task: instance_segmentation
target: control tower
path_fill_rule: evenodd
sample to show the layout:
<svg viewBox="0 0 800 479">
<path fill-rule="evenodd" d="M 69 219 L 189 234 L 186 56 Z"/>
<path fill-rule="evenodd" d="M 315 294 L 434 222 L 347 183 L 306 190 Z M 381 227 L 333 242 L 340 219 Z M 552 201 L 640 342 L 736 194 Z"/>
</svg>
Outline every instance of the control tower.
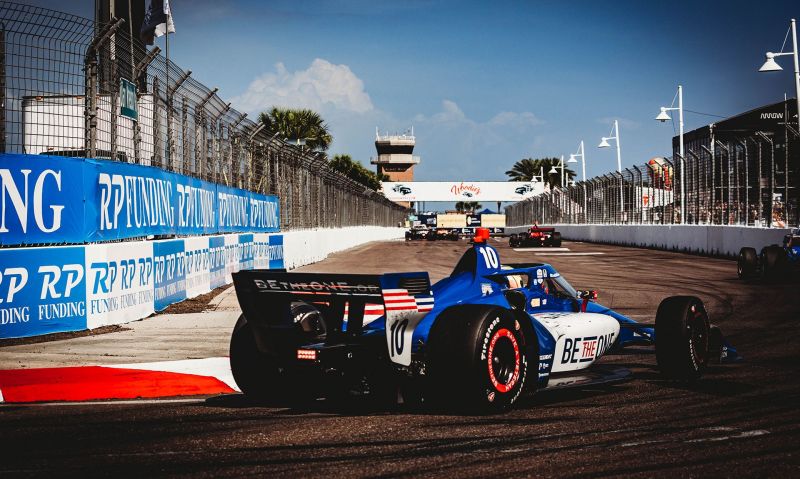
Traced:
<svg viewBox="0 0 800 479">
<path fill-rule="evenodd" d="M 415 144 L 415 138 L 412 127 L 409 134 L 408 132 L 401 135 L 381 135 L 376 127 L 376 137 L 375 144 L 378 156 L 371 158 L 371 164 L 377 165 L 377 172 L 379 175 L 384 174 L 388 175 L 391 181 L 413 181 L 413 167 L 420 162 L 420 157 L 412 155 Z"/>
</svg>

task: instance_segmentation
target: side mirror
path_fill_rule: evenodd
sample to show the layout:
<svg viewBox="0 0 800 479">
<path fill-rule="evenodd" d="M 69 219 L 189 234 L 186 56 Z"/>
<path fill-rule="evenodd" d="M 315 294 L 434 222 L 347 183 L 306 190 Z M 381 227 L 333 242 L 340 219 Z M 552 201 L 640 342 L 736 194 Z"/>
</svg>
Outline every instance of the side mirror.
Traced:
<svg viewBox="0 0 800 479">
<path fill-rule="evenodd" d="M 591 300 L 595 300 L 598 298 L 598 294 L 596 290 L 579 290 L 576 295 L 577 299 Z"/>
</svg>

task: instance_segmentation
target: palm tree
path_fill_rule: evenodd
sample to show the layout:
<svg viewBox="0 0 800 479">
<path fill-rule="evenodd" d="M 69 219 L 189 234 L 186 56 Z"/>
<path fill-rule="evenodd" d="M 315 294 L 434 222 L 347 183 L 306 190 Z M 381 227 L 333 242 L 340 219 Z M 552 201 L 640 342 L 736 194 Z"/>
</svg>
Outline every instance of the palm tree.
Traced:
<svg viewBox="0 0 800 479">
<path fill-rule="evenodd" d="M 336 154 L 328 164 L 329 167 L 349 177 L 350 178 L 375 190 L 381 189 L 381 182 L 390 180 L 388 175 L 383 174 L 379 175 L 366 168 L 359 162 L 352 160 L 351 156 L 346 154 Z"/>
<path fill-rule="evenodd" d="M 538 158 L 540 159 L 527 158 L 517 161 L 512 168 L 504 173 L 509 177 L 509 181 L 531 181 L 534 176 L 539 176 L 543 167 L 545 175 L 544 181 L 548 181 L 553 185 L 561 185 L 561 171 L 560 164 L 561 160 L 558 158 L 551 157 L 549 158 Z M 565 165 L 564 172 L 567 179 L 574 178 L 576 174 L 575 171 Z M 549 174 L 549 172 L 554 166 L 556 170 L 556 174 Z"/>
<path fill-rule="evenodd" d="M 460 201 L 455 203 L 455 208 L 458 213 L 473 213 L 483 206 L 478 202 L 466 202 Z"/>
<path fill-rule="evenodd" d="M 308 149 L 323 152 L 329 148 L 332 142 L 332 138 L 327 125 L 319 114 L 309 109 L 297 109 L 274 107 L 272 109 L 259 115 L 259 122 L 263 123 L 267 134 L 272 135 L 278 134 L 280 138 L 294 144 L 301 144 Z"/>
</svg>

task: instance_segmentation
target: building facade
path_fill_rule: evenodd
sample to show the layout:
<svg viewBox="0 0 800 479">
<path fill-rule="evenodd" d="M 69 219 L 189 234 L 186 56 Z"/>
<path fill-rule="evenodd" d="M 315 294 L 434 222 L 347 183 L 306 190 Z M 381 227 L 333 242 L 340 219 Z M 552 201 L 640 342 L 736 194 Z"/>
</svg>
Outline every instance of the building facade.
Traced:
<svg viewBox="0 0 800 479">
<path fill-rule="evenodd" d="M 800 183 L 800 131 L 798 127 L 797 104 L 795 99 L 791 99 L 760 107 L 684 133 L 684 163 L 680 162 L 680 136 L 674 136 L 672 143 L 676 181 L 685 189 L 687 208 L 687 219 L 689 223 L 739 224 L 779 227 L 798 224 L 800 208 L 798 190 Z"/>
</svg>

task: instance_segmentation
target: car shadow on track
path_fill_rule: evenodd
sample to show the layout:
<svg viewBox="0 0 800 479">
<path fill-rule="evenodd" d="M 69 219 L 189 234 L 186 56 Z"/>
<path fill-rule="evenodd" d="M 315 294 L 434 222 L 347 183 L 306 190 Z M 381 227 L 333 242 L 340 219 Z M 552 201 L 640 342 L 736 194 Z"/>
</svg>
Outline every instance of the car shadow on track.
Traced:
<svg viewBox="0 0 800 479">
<path fill-rule="evenodd" d="M 207 398 L 204 405 L 211 408 L 234 409 L 245 409 L 254 408 L 273 409 L 281 414 L 292 415 L 319 414 L 331 414 L 350 417 L 395 414 L 405 414 L 464 417 L 469 416 L 493 416 L 497 414 L 482 414 L 473 412 L 453 410 L 421 404 L 398 404 L 390 405 L 361 400 L 349 402 L 336 401 L 321 399 L 294 404 L 278 401 L 266 401 L 254 399 L 242 394 L 228 394 Z M 624 384 L 617 383 L 576 388 L 541 391 L 521 397 L 512 409 L 525 410 L 566 403 L 571 407 L 582 407 L 575 401 L 584 401 L 611 394 L 617 394 L 625 389 Z"/>
<path fill-rule="evenodd" d="M 636 375 L 639 379 L 651 384 L 670 389 L 687 391 L 719 397 L 733 397 L 753 392 L 758 388 L 755 385 L 716 376 L 720 375 L 726 370 L 726 366 L 712 366 L 706 369 L 705 375 L 698 380 L 690 383 L 677 381 L 667 380 L 656 371 L 641 372 Z"/>
</svg>

